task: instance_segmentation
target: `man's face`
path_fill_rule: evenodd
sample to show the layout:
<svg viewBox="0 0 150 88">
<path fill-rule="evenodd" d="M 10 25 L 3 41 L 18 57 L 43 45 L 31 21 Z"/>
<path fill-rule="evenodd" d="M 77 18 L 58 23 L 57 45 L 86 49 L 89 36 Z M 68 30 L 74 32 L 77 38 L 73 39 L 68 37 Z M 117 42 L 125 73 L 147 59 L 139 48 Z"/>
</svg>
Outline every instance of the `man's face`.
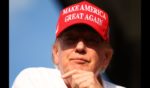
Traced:
<svg viewBox="0 0 150 88">
<path fill-rule="evenodd" d="M 64 32 L 63 33 L 58 39 L 57 42 L 55 49 L 56 49 L 55 51 L 56 53 L 55 54 L 54 61 L 56 65 L 57 65 L 61 72 L 63 74 L 74 69 L 84 70 L 88 71 L 92 71 L 92 72 L 96 73 L 102 69 L 106 67 L 106 64 L 107 66 L 109 61 L 110 60 L 106 59 L 105 48 L 105 46 L 103 41 L 97 33 L 85 26 L 73 26 L 75 27 L 70 27 L 72 28 Z"/>
</svg>

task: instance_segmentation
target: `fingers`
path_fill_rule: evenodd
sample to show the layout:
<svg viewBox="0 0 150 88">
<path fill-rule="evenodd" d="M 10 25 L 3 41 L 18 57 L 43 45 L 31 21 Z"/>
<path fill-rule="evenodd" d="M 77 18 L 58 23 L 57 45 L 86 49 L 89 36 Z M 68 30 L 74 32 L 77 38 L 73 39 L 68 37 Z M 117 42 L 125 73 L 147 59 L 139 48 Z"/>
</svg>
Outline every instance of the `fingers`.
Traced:
<svg viewBox="0 0 150 88">
<path fill-rule="evenodd" d="M 86 88 L 84 87 L 88 88 L 90 87 L 91 88 L 102 88 L 101 84 L 98 82 L 97 77 L 93 74 L 95 73 L 87 71 L 79 70 L 73 70 L 71 71 L 70 71 L 66 73 L 62 76 L 65 80 L 67 79 L 71 79 L 71 81 L 69 81 L 72 88 Z"/>
<path fill-rule="evenodd" d="M 74 70 L 70 71 L 62 75 L 62 79 L 63 78 L 65 79 L 70 77 L 74 74 L 77 73 L 77 70 Z"/>
<path fill-rule="evenodd" d="M 87 79 L 86 76 L 87 78 L 86 74 L 88 74 L 84 71 L 80 70 L 74 70 L 70 71 L 66 73 L 63 75 L 62 76 L 62 77 L 64 80 L 69 79 L 71 79 L 70 82 L 71 87 L 74 88 L 80 88 L 79 85 L 80 87 L 80 83 L 81 83 Z"/>
</svg>

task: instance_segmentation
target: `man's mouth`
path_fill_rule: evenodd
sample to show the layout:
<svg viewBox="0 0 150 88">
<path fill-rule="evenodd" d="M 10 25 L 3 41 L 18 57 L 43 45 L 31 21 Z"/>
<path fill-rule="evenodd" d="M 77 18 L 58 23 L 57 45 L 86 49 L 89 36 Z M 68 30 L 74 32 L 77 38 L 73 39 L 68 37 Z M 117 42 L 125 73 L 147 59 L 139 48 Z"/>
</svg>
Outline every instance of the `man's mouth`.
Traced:
<svg viewBox="0 0 150 88">
<path fill-rule="evenodd" d="M 89 63 L 89 61 L 85 59 L 81 58 L 72 58 L 69 60 L 78 64 L 84 64 Z"/>
</svg>

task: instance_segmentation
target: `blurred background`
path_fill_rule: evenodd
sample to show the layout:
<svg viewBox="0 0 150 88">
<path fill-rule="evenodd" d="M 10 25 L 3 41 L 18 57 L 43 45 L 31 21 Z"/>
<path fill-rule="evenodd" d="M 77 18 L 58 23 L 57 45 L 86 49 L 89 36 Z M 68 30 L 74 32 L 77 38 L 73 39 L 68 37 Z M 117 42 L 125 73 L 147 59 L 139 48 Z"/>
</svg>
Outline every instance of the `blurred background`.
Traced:
<svg viewBox="0 0 150 88">
<path fill-rule="evenodd" d="M 63 8 L 69 5 L 82 1 L 83 0 L 27 0 L 9 0 L 9 86 L 11 87 L 14 80 L 21 70 L 28 67 L 54 67 L 51 57 L 51 47 L 55 39 L 55 32 L 57 20 L 59 15 L 59 11 Z M 128 88 L 140 88 L 141 84 L 141 78 L 140 74 L 141 70 L 141 0 L 86 0 L 92 3 L 103 9 L 109 14 L 110 22 L 110 27 L 111 43 L 114 50 L 114 53 L 112 61 L 105 74 L 106 74 L 110 81 L 120 85 L 125 86 Z"/>
</svg>

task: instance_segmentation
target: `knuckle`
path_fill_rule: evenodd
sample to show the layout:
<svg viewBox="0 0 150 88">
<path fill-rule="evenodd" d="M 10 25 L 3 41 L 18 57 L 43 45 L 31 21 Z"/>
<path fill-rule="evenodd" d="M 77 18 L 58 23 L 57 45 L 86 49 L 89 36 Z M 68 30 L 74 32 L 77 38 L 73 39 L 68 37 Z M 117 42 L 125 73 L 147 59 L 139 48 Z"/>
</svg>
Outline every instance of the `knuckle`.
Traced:
<svg viewBox="0 0 150 88">
<path fill-rule="evenodd" d="M 75 74 L 74 76 L 73 74 L 72 79 L 75 80 L 76 78 Z"/>
</svg>

